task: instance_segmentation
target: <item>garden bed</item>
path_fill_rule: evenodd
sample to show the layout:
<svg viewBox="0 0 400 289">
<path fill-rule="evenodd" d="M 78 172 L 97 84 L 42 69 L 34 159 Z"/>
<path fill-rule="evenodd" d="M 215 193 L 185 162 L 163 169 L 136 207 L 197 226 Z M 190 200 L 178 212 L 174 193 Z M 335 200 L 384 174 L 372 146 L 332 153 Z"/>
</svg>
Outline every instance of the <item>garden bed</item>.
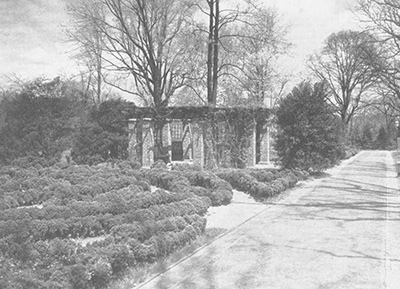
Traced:
<svg viewBox="0 0 400 289">
<path fill-rule="evenodd" d="M 151 190 L 150 183 L 143 172 L 134 170 L 125 164 L 118 166 L 73 166 L 42 168 L 38 166 L 29 168 L 5 167 L 0 170 L 0 261 L 2 265 L 0 271 L 0 288 L 97 288 L 102 288 L 128 268 L 151 262 L 163 257 L 190 243 L 204 232 L 206 221 L 204 217 L 211 203 L 210 198 L 195 193 L 199 189 L 191 189 L 190 185 L 182 191 L 177 185 L 174 190 L 157 189 Z"/>
<path fill-rule="evenodd" d="M 263 200 L 276 195 L 289 188 L 294 186 L 299 180 L 305 180 L 308 176 L 308 172 L 297 170 L 287 170 L 265 169 L 220 169 L 214 172 L 218 177 L 225 180 L 232 185 L 233 188 L 247 193 L 258 200 Z"/>
<path fill-rule="evenodd" d="M 168 167 L 157 167 L 150 169 L 134 169 L 126 161 L 118 164 L 93 166 L 59 165 L 44 168 L 37 164 L 33 167 L 24 168 L 15 166 L 8 166 L 0 169 L 0 276 L 0 288 L 102 288 L 119 277 L 129 268 L 144 267 L 158 260 L 164 259 L 172 253 L 190 244 L 205 232 L 206 224 L 206 214 L 210 206 L 224 206 L 231 202 L 234 188 L 247 192 L 257 199 L 263 199 L 276 194 L 293 185 L 300 179 L 305 177 L 304 172 L 248 169 L 242 170 L 220 170 L 213 172 L 203 171 L 197 168 Z"/>
</svg>

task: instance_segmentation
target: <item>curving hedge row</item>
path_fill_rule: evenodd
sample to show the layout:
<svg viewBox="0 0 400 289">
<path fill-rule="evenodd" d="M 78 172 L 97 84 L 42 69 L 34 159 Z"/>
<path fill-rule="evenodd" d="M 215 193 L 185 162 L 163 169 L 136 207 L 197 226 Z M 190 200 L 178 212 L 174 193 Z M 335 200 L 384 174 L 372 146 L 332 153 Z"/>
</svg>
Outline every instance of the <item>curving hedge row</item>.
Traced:
<svg viewBox="0 0 400 289">
<path fill-rule="evenodd" d="M 141 187 L 146 191 L 150 190 L 149 184 L 136 179 L 137 172 L 131 168 L 124 166 L 123 167 L 99 166 L 92 167 L 72 165 L 64 167 L 56 166 L 38 169 L 34 167 L 26 168 L 21 168 L 8 166 L 0 169 L 0 210 L 2 210 L 24 206 L 30 206 L 45 203 L 51 203 L 57 205 L 65 205 L 72 200 L 87 201 L 97 195 L 127 187 L 131 185 L 136 185 Z"/>
<path fill-rule="evenodd" d="M 41 240 L 47 240 L 57 238 L 71 238 L 83 237 L 81 238 L 100 236 L 108 233 L 114 226 L 131 222 L 136 220 L 141 221 L 155 221 L 167 218 L 194 214 L 203 215 L 207 212 L 209 205 L 208 199 L 195 197 L 179 201 L 158 205 L 153 205 L 145 209 L 135 209 L 129 210 L 129 206 L 118 215 L 106 214 L 102 214 L 79 217 L 40 219 L 21 218 L 14 220 L 0 221 L 0 238 L 5 238 L 14 235 L 18 238 L 23 238 L 27 236 L 36 241 Z"/>
<path fill-rule="evenodd" d="M 135 170 L 127 163 L 104 166 L 54 166 L 50 168 L 43 168 L 39 166 L 24 168 L 5 167 L 0 169 L 0 265 L 0 288 L 103 288 L 116 276 L 128 268 L 144 262 L 152 262 L 167 255 L 196 238 L 203 233 L 206 225 L 205 215 L 210 205 L 216 206 L 227 204 L 232 200 L 232 187 L 248 192 L 257 198 L 261 199 L 274 195 L 291 186 L 306 175 L 301 171 L 257 170 L 253 169 L 237 170 L 219 170 L 214 173 L 186 166 L 173 166 L 171 171 L 164 166 L 157 166 L 153 169 Z M 74 238 L 96 237 L 97 241 L 84 246 Z M 150 184 L 162 189 L 151 190 Z"/>
<path fill-rule="evenodd" d="M 115 227 L 112 232 L 112 236 L 105 239 L 83 247 L 68 239 L 56 239 L 25 244 L 32 259 L 29 267 L 22 271 L 13 270 L 12 264 L 6 263 L 0 269 L 0 288 L 19 288 L 18 284 L 23 288 L 102 288 L 108 284 L 114 276 L 117 276 L 128 268 L 144 262 L 153 262 L 161 257 L 165 256 L 195 239 L 205 231 L 205 220 L 196 214 L 190 216 L 169 218 L 153 224 L 143 225 L 139 223 L 130 225 L 128 224 Z M 140 229 L 145 236 L 147 230 L 153 230 L 152 234 L 140 241 L 136 237 Z M 10 247 L 4 241 L 0 241 L 0 252 L 5 246 Z"/>
<path fill-rule="evenodd" d="M 212 192 L 209 196 L 213 204 L 224 205 L 229 204 L 233 196 L 232 186 L 229 183 L 210 172 L 198 171 L 186 171 L 184 174 L 188 179 L 192 186 L 197 186 L 202 187 Z"/>
<path fill-rule="evenodd" d="M 109 281 L 127 268 L 142 262 L 151 262 L 162 256 L 168 254 L 198 237 L 204 231 L 206 220 L 203 216 L 209 208 L 211 191 L 205 188 L 192 186 L 185 176 L 168 172 L 154 176 L 160 186 L 170 190 L 159 189 L 151 192 L 150 183 L 142 172 L 134 169 L 127 164 L 116 164 L 112 166 L 55 166 L 48 168 L 36 167 L 4 167 L 0 169 L 0 265 L 0 288 L 103 288 Z M 96 237 L 99 241 L 87 246 L 83 246 L 73 238 Z"/>
<path fill-rule="evenodd" d="M 255 198 L 260 199 L 271 197 L 280 193 L 288 188 L 293 187 L 298 181 L 306 178 L 309 175 L 305 172 L 294 170 L 295 171 L 284 170 L 286 171 L 247 169 L 245 170 L 231 169 L 222 169 L 214 172 L 217 176 L 229 182 L 234 188 L 248 193 Z"/>
<path fill-rule="evenodd" d="M 217 206 L 229 204 L 233 196 L 232 188 L 229 183 L 221 179 L 211 172 L 207 172 L 195 170 L 174 170 L 170 171 L 162 168 L 157 168 L 149 170 L 141 169 L 141 176 L 149 181 L 153 185 L 168 190 L 190 194 L 194 194 L 201 197 L 209 197 L 212 206 Z"/>
</svg>

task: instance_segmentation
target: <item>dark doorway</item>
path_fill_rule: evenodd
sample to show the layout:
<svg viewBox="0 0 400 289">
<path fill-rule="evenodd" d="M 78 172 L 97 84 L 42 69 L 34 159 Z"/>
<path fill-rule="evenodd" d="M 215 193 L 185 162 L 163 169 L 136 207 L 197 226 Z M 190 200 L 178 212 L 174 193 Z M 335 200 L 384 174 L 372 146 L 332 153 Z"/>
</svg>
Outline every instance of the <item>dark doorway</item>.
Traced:
<svg viewBox="0 0 400 289">
<path fill-rule="evenodd" d="M 181 141 L 172 141 L 172 161 L 183 161 L 183 142 Z"/>
<path fill-rule="evenodd" d="M 172 123 L 171 124 L 171 134 L 172 142 L 171 155 L 172 153 L 171 160 L 174 161 L 183 161 L 183 126 L 181 122 L 174 122 Z"/>
</svg>

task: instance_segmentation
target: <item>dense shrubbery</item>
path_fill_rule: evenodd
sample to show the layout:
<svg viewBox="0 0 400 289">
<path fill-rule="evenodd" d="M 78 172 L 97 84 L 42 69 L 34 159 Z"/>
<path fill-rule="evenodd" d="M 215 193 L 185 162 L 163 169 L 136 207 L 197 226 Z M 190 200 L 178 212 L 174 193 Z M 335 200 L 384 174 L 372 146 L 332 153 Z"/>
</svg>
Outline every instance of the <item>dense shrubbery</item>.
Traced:
<svg viewBox="0 0 400 289">
<path fill-rule="evenodd" d="M 24 92 L 9 100 L 6 105 L 4 126 L 0 128 L 0 164 L 9 164 L 15 159 L 22 157 L 40 157 L 52 162 L 60 157 L 62 151 L 68 148 L 71 144 L 71 137 L 73 132 L 74 122 L 74 117 L 79 114 L 79 110 L 75 110 L 77 103 L 66 97 L 55 98 L 44 96 L 37 96 L 31 92 Z"/>
<path fill-rule="evenodd" d="M 72 151 L 72 157 L 78 164 L 94 164 L 103 162 L 112 159 L 127 159 L 128 137 L 128 130 L 127 123 L 129 118 L 125 110 L 126 101 L 118 100 L 110 100 L 102 103 L 98 108 L 94 107 L 91 112 L 89 122 L 87 126 L 81 127 L 75 139 Z"/>
<path fill-rule="evenodd" d="M 128 137 L 126 102 L 116 99 L 103 102 L 99 107 L 90 104 L 79 84 L 74 82 L 57 78 L 53 80 L 38 78 L 6 93 L 4 99 L 1 100 L 0 135 L 0 164 L 9 165 L 17 158 L 37 158 L 45 160 L 41 164 L 51 165 L 59 161 L 63 152 L 71 150 L 73 159 L 78 163 L 95 164 L 111 159 L 126 159 L 127 155 Z"/>
<path fill-rule="evenodd" d="M 162 168 L 155 168 L 150 170 L 142 169 L 141 172 L 142 176 L 148 180 L 153 185 L 168 190 L 185 193 L 192 193 L 198 196 L 209 198 L 213 206 L 224 205 L 230 203 L 233 195 L 231 186 L 226 181 L 222 180 L 212 173 L 201 171 L 196 168 L 191 170 L 174 170 L 170 171 Z"/>
<path fill-rule="evenodd" d="M 360 149 L 356 147 L 353 146 L 349 146 L 345 148 L 345 152 L 343 158 L 343 159 L 347 159 L 355 155 L 359 152 L 360 152 Z"/>
<path fill-rule="evenodd" d="M 74 141 L 75 130 L 87 120 L 87 112 L 90 108 L 83 89 L 78 82 L 57 78 L 51 80 L 40 78 L 18 84 L 3 92 L 3 97 L 1 101 L 0 134 L 0 164 L 6 165 L 18 158 L 37 158 L 42 159 L 41 164 L 44 164 L 43 160 L 49 161 L 49 165 L 58 161 L 63 151 L 70 149 Z"/>
<path fill-rule="evenodd" d="M 300 180 L 307 178 L 308 174 L 307 172 L 296 170 L 289 170 L 281 171 L 264 169 L 247 169 L 243 170 L 233 169 L 222 169 L 215 172 L 216 175 L 230 183 L 234 188 L 248 193 L 256 199 L 265 199 L 275 195 L 296 184 Z"/>
<path fill-rule="evenodd" d="M 378 131 L 373 134 L 373 129 L 372 124 L 367 123 L 363 128 L 361 133 L 357 134 L 355 133 L 352 140 L 359 148 L 364 149 L 372 149 L 385 150 L 392 149 L 396 147 L 395 142 L 390 136 L 388 132 L 384 126 L 381 126 Z"/>
<path fill-rule="evenodd" d="M 197 238 L 205 229 L 206 220 L 203 216 L 211 204 L 210 198 L 211 192 L 204 188 L 191 186 L 189 180 L 178 171 L 174 172 L 155 170 L 158 174 L 148 174 L 143 171 L 134 170 L 129 162 L 95 166 L 59 165 L 44 168 L 39 162 L 28 167 L 23 161 L 23 167 L 5 166 L 0 169 L 0 207 L 0 288 L 102 288 L 115 276 L 117 276 L 127 268 L 143 262 L 151 262 L 170 253 Z M 97 241 L 83 247 L 75 238 L 101 237 Z M 150 184 L 147 178 L 161 187 L 170 189 L 151 190 Z"/>
<path fill-rule="evenodd" d="M 327 96 L 326 90 L 322 84 L 318 83 L 313 86 L 309 83 L 302 83 L 297 87 L 285 98 L 281 102 L 276 114 L 278 129 L 275 148 L 278 154 L 279 161 L 282 166 L 286 168 L 297 168 L 309 171 L 321 171 L 333 166 L 342 158 L 344 153 L 341 136 L 342 134 L 340 121 L 326 100 Z"/>
</svg>

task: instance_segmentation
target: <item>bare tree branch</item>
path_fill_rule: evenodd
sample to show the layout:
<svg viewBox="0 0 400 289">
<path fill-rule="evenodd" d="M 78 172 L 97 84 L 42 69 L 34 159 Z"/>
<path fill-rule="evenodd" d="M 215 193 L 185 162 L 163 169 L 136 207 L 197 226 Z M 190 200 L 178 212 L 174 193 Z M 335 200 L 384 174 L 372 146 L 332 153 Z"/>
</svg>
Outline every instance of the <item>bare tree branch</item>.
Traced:
<svg viewBox="0 0 400 289">
<path fill-rule="evenodd" d="M 379 53 L 373 37 L 369 34 L 364 32 L 346 31 L 332 34 L 326 41 L 324 47 L 320 53 L 311 57 L 309 61 L 309 66 L 317 77 L 328 85 L 332 94 L 332 98 L 331 102 L 335 107 L 342 120 L 343 124 L 347 125 L 353 116 L 360 108 L 360 100 L 367 97 L 368 93 L 377 81 L 378 76 L 374 67 L 371 63 L 371 59 L 379 59 Z"/>
</svg>

